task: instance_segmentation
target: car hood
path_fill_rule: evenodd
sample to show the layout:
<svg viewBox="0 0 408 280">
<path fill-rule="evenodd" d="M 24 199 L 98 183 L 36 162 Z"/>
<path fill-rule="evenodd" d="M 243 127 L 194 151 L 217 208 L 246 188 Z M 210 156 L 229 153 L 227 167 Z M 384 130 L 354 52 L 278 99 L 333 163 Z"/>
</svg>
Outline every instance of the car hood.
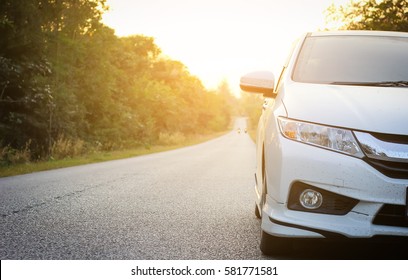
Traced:
<svg viewBox="0 0 408 280">
<path fill-rule="evenodd" d="M 297 83 L 290 83 L 284 90 L 283 102 L 287 111 L 287 117 L 300 120 L 358 130 L 391 134 L 408 135 L 408 88 L 373 87 L 328 85 Z"/>
</svg>

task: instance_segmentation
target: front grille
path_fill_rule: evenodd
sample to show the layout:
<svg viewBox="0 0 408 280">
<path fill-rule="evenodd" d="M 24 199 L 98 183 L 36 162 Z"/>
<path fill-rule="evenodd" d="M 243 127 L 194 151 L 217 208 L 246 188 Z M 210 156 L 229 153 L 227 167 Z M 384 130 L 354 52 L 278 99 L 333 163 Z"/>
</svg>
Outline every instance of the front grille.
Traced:
<svg viewBox="0 0 408 280">
<path fill-rule="evenodd" d="M 380 140 L 385 142 L 403 144 L 408 145 L 408 135 L 387 134 L 378 133 L 371 133 L 371 135 Z"/>
<path fill-rule="evenodd" d="M 366 158 L 365 157 L 365 161 L 380 172 L 386 176 L 391 178 L 404 179 L 408 179 L 408 163 L 403 162 L 399 162 L 383 161 L 374 159 Z"/>
<path fill-rule="evenodd" d="M 373 167 L 386 176 L 391 178 L 404 179 L 408 179 L 408 163 L 407 159 L 403 158 L 400 160 L 393 160 L 392 153 L 388 154 L 387 148 L 387 144 L 396 144 L 404 146 L 408 146 L 408 135 L 381 134 L 379 133 L 369 133 L 355 132 L 360 143 L 366 156 L 363 160 Z M 404 150 L 401 150 L 402 154 L 405 154 Z"/>
<path fill-rule="evenodd" d="M 408 220 L 405 215 L 406 207 L 407 206 L 401 205 L 397 205 L 385 204 L 377 214 L 373 221 L 373 224 L 380 225 L 391 226 L 404 227 L 408 227 Z"/>
</svg>

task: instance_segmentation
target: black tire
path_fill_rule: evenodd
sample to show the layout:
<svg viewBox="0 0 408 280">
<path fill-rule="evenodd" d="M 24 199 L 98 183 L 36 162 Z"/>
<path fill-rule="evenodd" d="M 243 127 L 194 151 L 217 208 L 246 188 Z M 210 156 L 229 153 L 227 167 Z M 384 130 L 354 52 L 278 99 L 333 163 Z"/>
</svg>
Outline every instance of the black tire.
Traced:
<svg viewBox="0 0 408 280">
<path fill-rule="evenodd" d="M 261 236 L 260 249 L 264 255 L 286 255 L 291 253 L 292 249 L 292 242 L 291 240 L 286 238 L 273 236 L 268 234 L 262 230 L 261 231 Z"/>
<path fill-rule="evenodd" d="M 255 216 L 259 219 L 261 219 L 261 214 L 256 204 L 255 205 Z"/>
</svg>

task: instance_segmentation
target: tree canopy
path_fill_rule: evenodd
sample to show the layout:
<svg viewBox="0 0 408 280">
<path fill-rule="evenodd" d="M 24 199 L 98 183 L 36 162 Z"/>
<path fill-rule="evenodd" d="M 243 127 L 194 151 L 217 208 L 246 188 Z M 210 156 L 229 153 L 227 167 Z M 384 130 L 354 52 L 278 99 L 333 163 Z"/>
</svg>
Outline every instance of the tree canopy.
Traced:
<svg viewBox="0 0 408 280">
<path fill-rule="evenodd" d="M 163 133 L 169 135 L 175 133 L 190 134 L 223 130 L 229 125 L 232 109 L 226 95 L 215 91 L 208 91 L 197 77 L 191 75 L 185 65 L 162 55 L 161 51 L 152 38 L 141 35 L 126 37 L 117 37 L 113 30 L 101 23 L 101 16 L 107 8 L 104 0 L 1 0 L 0 5 L 0 33 L 2 37 L 0 44 L 0 147 L 30 150 L 32 159 L 46 158 L 52 155 L 52 149 L 63 140 L 75 141 L 106 149 L 129 147 L 154 143 Z"/>
<path fill-rule="evenodd" d="M 401 31 L 408 32 L 408 1 L 404 0 L 365 0 L 361 1 L 351 1 L 347 4 L 337 7 L 333 3 L 326 11 L 326 20 L 328 24 L 339 23 L 340 25 L 334 28 L 353 30 L 374 30 L 397 31 Z"/>
</svg>

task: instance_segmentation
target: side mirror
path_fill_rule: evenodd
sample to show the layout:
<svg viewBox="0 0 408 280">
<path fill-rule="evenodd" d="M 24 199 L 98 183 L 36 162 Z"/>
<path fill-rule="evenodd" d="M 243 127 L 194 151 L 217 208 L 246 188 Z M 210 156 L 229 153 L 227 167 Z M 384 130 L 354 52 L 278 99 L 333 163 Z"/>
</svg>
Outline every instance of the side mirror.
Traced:
<svg viewBox="0 0 408 280">
<path fill-rule="evenodd" d="M 264 94 L 265 97 L 275 97 L 274 87 L 275 85 L 275 78 L 273 72 L 263 71 L 257 72 L 252 72 L 245 75 L 241 77 L 240 82 L 240 88 L 244 91 L 255 93 L 259 93 Z"/>
</svg>

